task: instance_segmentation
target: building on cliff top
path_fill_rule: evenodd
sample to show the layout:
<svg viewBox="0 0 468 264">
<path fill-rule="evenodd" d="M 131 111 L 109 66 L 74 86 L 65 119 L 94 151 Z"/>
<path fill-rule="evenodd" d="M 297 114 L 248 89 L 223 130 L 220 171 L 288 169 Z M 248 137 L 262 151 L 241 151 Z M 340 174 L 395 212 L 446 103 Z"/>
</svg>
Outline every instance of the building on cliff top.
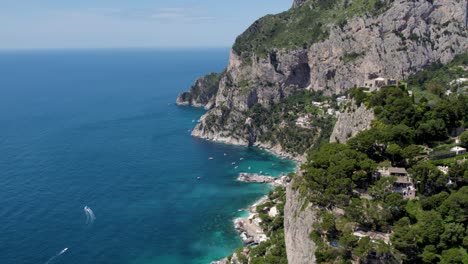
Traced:
<svg viewBox="0 0 468 264">
<path fill-rule="evenodd" d="M 376 172 L 376 176 L 378 177 L 383 176 L 402 176 L 404 177 L 409 176 L 409 175 L 405 168 L 393 167 L 389 167 L 391 168 L 384 168 L 380 169 Z"/>
<path fill-rule="evenodd" d="M 408 175 L 408 173 L 405 168 L 391 167 L 388 169 L 389 175 L 394 176 L 398 176 L 407 177 Z"/>
<path fill-rule="evenodd" d="M 398 176 L 393 186 L 393 192 L 400 193 L 406 199 L 408 199 L 412 200 L 412 199 L 416 198 L 416 189 L 410 177 L 408 176 Z"/>
<path fill-rule="evenodd" d="M 405 168 L 391 167 L 387 169 L 382 169 L 374 173 L 374 178 L 377 179 L 381 177 L 388 177 L 392 176 L 397 178 L 396 179 L 392 187 L 392 191 L 400 194 L 406 199 L 416 199 L 416 187 L 412 181 L 411 177 Z"/>
<path fill-rule="evenodd" d="M 460 147 L 461 146 L 457 146 L 452 148 L 449 150 L 457 155 L 460 155 L 466 153 L 466 148 Z"/>
<path fill-rule="evenodd" d="M 397 85 L 397 81 L 394 79 L 389 79 L 381 77 L 378 77 L 373 79 L 368 80 L 364 83 L 364 87 L 369 89 L 369 92 L 377 91 L 381 88 L 385 86 Z"/>
</svg>

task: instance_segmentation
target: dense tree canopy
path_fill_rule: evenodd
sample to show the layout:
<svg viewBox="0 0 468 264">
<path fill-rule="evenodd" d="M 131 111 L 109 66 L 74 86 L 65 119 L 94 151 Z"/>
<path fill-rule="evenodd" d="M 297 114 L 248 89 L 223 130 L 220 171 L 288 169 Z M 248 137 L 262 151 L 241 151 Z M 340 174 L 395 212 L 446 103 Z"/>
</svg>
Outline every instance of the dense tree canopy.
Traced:
<svg viewBox="0 0 468 264">
<path fill-rule="evenodd" d="M 344 217 L 329 212 L 321 215 L 322 221 L 311 235 L 318 246 L 316 255 L 318 262 L 331 262 L 376 256 L 389 262 L 420 263 L 468 263 L 468 162 L 454 158 L 455 154 L 447 152 L 454 144 L 453 136 L 466 127 L 468 114 L 468 97 L 462 93 L 450 96 L 445 96 L 445 91 L 451 87 L 446 84 L 461 73 L 457 70 L 439 64 L 410 80 L 410 87 L 421 90 L 429 99 L 419 96 L 419 101 L 410 95 L 405 85 L 384 87 L 376 92 L 368 93 L 362 88 L 352 88 L 349 93 L 356 103 L 361 104 L 373 109 L 377 118 L 371 129 L 361 132 L 345 144 L 329 144 L 314 152 L 309 157 L 309 162 L 303 167 L 305 184 L 308 188 L 308 197 L 311 202 L 333 212 L 338 208 L 344 211 Z M 410 201 L 404 199 L 401 194 L 394 192 L 397 177 L 377 177 L 375 171 L 377 167 L 384 168 L 390 166 L 405 167 L 410 174 L 419 199 Z M 356 239 L 351 230 L 391 233 L 391 244 L 369 242 L 367 238 Z M 449 166 L 448 172 L 437 168 L 435 160 L 445 160 Z M 468 146 L 468 133 L 464 132 L 459 137 L 461 146 Z M 458 62 L 468 66 L 468 55 Z M 435 151 L 428 153 L 433 147 Z"/>
<path fill-rule="evenodd" d="M 376 163 L 370 159 L 364 154 L 350 148 L 349 146 L 336 143 L 323 146 L 319 151 L 312 153 L 310 159 L 312 161 L 305 165 L 306 173 L 304 176 L 307 182 L 309 189 L 312 190 L 313 201 L 323 206 L 330 206 L 336 203 L 346 203 L 352 194 L 354 188 L 358 187 L 362 187 L 370 181 L 371 174 L 376 168 Z"/>
</svg>

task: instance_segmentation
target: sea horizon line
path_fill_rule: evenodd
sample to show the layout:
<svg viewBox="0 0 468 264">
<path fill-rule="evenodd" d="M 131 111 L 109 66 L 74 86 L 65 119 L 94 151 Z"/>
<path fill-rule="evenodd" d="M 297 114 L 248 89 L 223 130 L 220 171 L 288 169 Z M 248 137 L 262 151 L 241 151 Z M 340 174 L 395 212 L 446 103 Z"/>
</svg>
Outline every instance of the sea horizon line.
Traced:
<svg viewBox="0 0 468 264">
<path fill-rule="evenodd" d="M 185 47 L 95 47 L 71 48 L 67 47 L 61 48 L 53 48 L 55 47 L 47 48 L 0 48 L 0 53 L 4 53 L 39 52 L 55 52 L 78 51 L 76 52 L 85 51 L 196 51 L 219 50 L 228 50 L 232 47 L 224 46 L 196 46 L 190 47 Z"/>
</svg>

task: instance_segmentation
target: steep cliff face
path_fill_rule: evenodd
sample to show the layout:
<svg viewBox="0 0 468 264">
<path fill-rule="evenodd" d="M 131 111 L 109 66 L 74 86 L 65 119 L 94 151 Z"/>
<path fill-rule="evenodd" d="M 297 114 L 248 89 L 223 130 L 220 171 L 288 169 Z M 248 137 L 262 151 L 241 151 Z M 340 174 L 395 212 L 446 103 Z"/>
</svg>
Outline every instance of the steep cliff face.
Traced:
<svg viewBox="0 0 468 264">
<path fill-rule="evenodd" d="M 309 235 L 312 231 L 313 225 L 317 220 L 317 213 L 310 205 L 305 208 L 302 208 L 305 201 L 300 195 L 298 190 L 294 190 L 291 183 L 287 188 L 286 195 L 287 195 L 285 207 L 284 228 L 285 226 L 285 238 L 288 262 L 290 264 L 309 264 L 316 263 L 315 252 L 316 247 L 313 241 L 309 237 Z"/>
<path fill-rule="evenodd" d="M 207 109 L 211 109 L 214 105 L 215 102 L 214 99 L 215 96 L 218 91 L 220 79 L 223 74 L 211 73 L 207 75 L 198 79 L 188 92 L 184 92 L 178 96 L 176 101 L 177 105 L 189 105 L 197 107 L 204 107 Z"/>
<path fill-rule="evenodd" d="M 284 154 L 285 146 L 260 137 L 273 128 L 264 124 L 251 110 L 259 107 L 266 110 L 271 109 L 283 99 L 303 90 L 323 91 L 326 95 L 341 94 L 351 87 L 363 85 L 366 81 L 379 77 L 401 80 L 436 61 L 447 63 L 457 55 L 468 51 L 468 33 L 466 23 L 467 2 L 462 0 L 408 1 L 377 0 L 373 2 L 383 3 L 383 7 L 375 8 L 371 11 L 362 11 L 355 0 L 332 0 L 328 1 L 308 0 L 294 0 L 292 9 L 276 16 L 269 16 L 254 23 L 236 42 L 231 52 L 227 70 L 220 75 L 210 75 L 197 80 L 190 90 L 178 97 L 178 104 L 203 106 L 211 110 L 206 113 L 192 132 L 192 136 L 238 145 L 255 145 L 267 148 L 277 154 Z M 315 246 L 309 235 L 318 217 L 317 210 L 310 207 L 304 208 L 299 192 L 290 185 L 287 189 L 284 225 L 288 262 L 292 264 L 315 263 Z M 373 111 L 354 104 L 339 116 L 329 141 L 344 143 L 360 131 L 370 128 L 374 115 Z M 335 21 L 324 19 L 315 22 L 318 8 L 326 8 L 327 16 L 336 17 Z M 305 33 L 311 39 L 301 43 L 298 39 Z M 285 32 L 300 30 L 299 34 L 284 36 Z M 346 19 L 339 19 L 344 11 Z M 354 16 L 348 15 L 353 12 L 360 13 Z M 287 27 L 294 23 L 295 28 Z M 301 17 L 297 23 L 296 15 Z"/>
<path fill-rule="evenodd" d="M 237 54 L 231 52 L 227 73 L 221 77 L 217 94 L 213 99 L 216 107 L 201 118 L 201 122 L 194 128 L 192 135 L 199 137 L 226 143 L 241 145 L 249 145 L 260 144 L 271 149 L 275 154 L 282 154 L 283 149 L 277 145 L 271 146 L 270 142 L 257 142 L 258 136 L 266 130 L 256 121 L 254 116 L 249 116 L 247 111 L 257 104 L 267 109 L 300 89 L 305 89 L 309 84 L 309 71 L 307 54 L 303 51 L 278 51 L 267 58 L 254 58 L 251 64 L 245 64 Z M 281 61 L 281 64 L 276 61 Z"/>
<path fill-rule="evenodd" d="M 309 63 L 311 70 L 311 87 L 319 91 L 330 87 L 331 93 L 338 93 L 356 85 L 361 85 L 367 80 L 378 76 L 402 79 L 435 61 L 440 60 L 443 64 L 451 61 L 455 55 L 465 52 L 468 48 L 467 30 L 464 26 L 466 2 L 454 0 L 440 0 L 432 4 L 428 1 L 404 1 L 396 2 L 383 14 L 375 18 L 358 17 L 350 21 L 341 28 L 336 26 L 330 31 L 330 35 L 327 40 L 312 46 L 309 50 Z"/>
<path fill-rule="evenodd" d="M 448 62 L 457 54 L 464 52 L 468 49 L 468 34 L 465 24 L 466 1 L 451 0 L 430 1 L 395 1 L 379 13 L 371 15 L 369 13 L 325 25 L 320 24 L 320 31 L 310 46 L 297 48 L 261 48 L 263 38 L 256 38 L 255 34 L 274 32 L 275 15 L 264 19 L 273 19 L 272 25 L 261 21 L 257 22 L 242 35 L 232 50 L 227 71 L 219 77 L 219 82 L 217 88 L 203 89 L 199 79 L 188 93 L 180 96 L 179 102 L 184 104 L 205 105 L 214 108 L 204 116 L 193 132 L 194 136 L 236 144 L 249 145 L 268 143 L 259 141 L 259 135 L 265 131 L 251 125 L 256 123 L 255 116 L 248 116 L 248 110 L 257 105 L 268 109 L 281 100 L 300 90 L 309 89 L 324 92 L 329 95 L 342 93 L 351 87 L 363 85 L 365 81 L 378 76 L 397 79 L 402 79 L 435 61 Z M 319 1 L 309 1 L 311 5 L 301 5 L 303 1 L 295 1 L 293 9 L 277 16 L 286 19 L 293 19 L 296 14 L 309 19 L 307 15 L 310 10 L 324 4 Z M 332 15 L 335 7 L 351 1 L 341 1 L 335 0 L 328 11 Z M 341 7 L 344 13 L 354 11 Z M 202 93 L 192 93 L 198 89 Z M 280 40 L 272 39 L 273 44 Z M 290 32 L 289 28 L 283 32 Z"/>
<path fill-rule="evenodd" d="M 344 144 L 351 138 L 358 134 L 360 132 L 364 130 L 370 129 L 373 121 L 375 117 L 373 109 L 367 109 L 365 105 L 361 104 L 359 107 L 353 102 L 349 108 L 344 112 L 340 113 L 337 121 L 334 127 L 334 129 L 330 138 L 330 142 L 338 142 Z"/>
<path fill-rule="evenodd" d="M 302 5 L 306 2 L 308 1 L 306 0 L 294 0 L 293 3 L 293 4 L 292 8 L 296 8 Z"/>
</svg>

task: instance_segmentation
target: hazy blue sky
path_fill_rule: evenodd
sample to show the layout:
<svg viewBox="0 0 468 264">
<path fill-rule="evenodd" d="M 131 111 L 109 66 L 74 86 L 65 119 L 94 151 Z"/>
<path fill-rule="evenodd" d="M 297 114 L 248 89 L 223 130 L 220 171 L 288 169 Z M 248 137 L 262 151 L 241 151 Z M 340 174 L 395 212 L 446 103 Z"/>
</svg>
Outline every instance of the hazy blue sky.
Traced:
<svg viewBox="0 0 468 264">
<path fill-rule="evenodd" d="M 291 6 L 292 0 L 236 0 L 232 1 L 214 0 L 0 0 L 0 48 L 101 48 L 110 47 L 114 48 L 123 47 L 227 47 L 231 45 L 236 37 L 256 19 L 264 15 L 276 13 L 287 10 Z"/>
</svg>

